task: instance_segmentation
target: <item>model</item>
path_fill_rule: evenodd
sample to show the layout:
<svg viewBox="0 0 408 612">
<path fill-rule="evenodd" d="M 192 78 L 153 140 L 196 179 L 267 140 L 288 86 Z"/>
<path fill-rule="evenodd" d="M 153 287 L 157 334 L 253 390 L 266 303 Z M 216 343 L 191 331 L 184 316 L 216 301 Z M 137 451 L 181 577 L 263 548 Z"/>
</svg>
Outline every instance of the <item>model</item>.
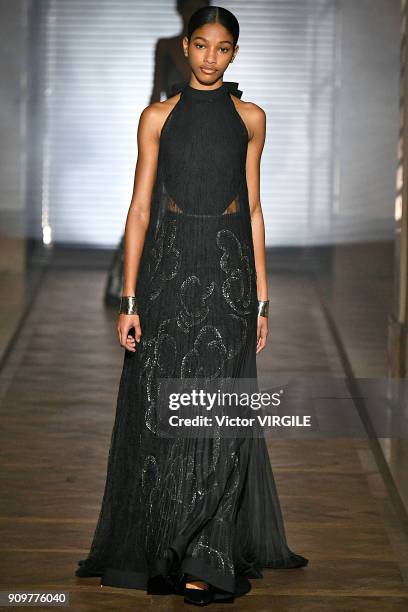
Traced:
<svg viewBox="0 0 408 612">
<path fill-rule="evenodd" d="M 133 194 L 126 222 L 124 246 L 124 281 L 117 327 L 120 344 L 126 349 L 109 454 L 106 483 L 101 510 L 88 558 L 79 562 L 76 576 L 100 576 L 102 585 L 184 595 L 184 601 L 204 605 L 213 601 L 230 600 L 251 590 L 249 578 L 262 578 L 262 568 L 290 568 L 306 566 L 308 560 L 288 549 L 281 511 L 264 437 L 177 436 L 166 437 L 159 434 L 159 379 L 196 380 L 257 379 L 256 356 L 265 347 L 267 338 L 268 305 L 264 223 L 260 201 L 260 161 L 265 139 L 266 120 L 264 111 L 254 103 L 243 102 L 237 84 L 222 80 L 226 69 L 238 53 L 239 24 L 231 12 L 215 6 L 198 9 L 191 17 L 182 47 L 191 67 L 191 80 L 169 99 L 151 104 L 141 112 L 138 131 L 138 153 Z"/>
</svg>

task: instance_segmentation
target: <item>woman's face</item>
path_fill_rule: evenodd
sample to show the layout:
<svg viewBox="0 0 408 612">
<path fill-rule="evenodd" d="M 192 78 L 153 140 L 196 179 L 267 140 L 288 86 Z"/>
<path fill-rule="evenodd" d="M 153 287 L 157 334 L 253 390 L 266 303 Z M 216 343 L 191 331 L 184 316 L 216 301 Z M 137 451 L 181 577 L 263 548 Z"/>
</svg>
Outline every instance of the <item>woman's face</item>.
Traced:
<svg viewBox="0 0 408 612">
<path fill-rule="evenodd" d="M 192 70 L 197 79 L 201 82 L 209 85 L 220 79 L 238 50 L 238 45 L 234 51 L 232 35 L 222 24 L 212 23 L 201 26 L 194 31 L 189 42 L 188 37 L 184 37 L 183 42 L 184 52 L 188 54 L 188 59 Z"/>
</svg>

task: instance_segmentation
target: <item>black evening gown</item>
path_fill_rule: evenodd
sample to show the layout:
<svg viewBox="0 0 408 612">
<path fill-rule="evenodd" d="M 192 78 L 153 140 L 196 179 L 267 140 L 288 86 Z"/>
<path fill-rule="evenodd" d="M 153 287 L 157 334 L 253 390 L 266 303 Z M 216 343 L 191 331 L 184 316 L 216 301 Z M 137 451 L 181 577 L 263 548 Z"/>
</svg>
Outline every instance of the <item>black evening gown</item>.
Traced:
<svg viewBox="0 0 408 612">
<path fill-rule="evenodd" d="M 219 377 L 256 379 L 257 288 L 246 175 L 248 132 L 231 96 L 242 97 L 236 83 L 224 82 L 215 90 L 200 90 L 183 83 L 178 100 L 166 120 L 161 133 L 157 175 L 152 200 L 151 213 L 140 264 L 136 290 L 142 334 L 135 352 L 125 350 L 108 461 L 106 483 L 99 517 L 88 557 L 78 563 L 77 576 L 100 576 L 102 585 L 146 590 L 150 592 L 181 592 L 185 572 L 210 583 L 216 589 L 216 600 L 244 594 L 252 588 L 248 578 L 262 578 L 262 568 L 291 568 L 305 566 L 308 560 L 288 548 L 278 496 L 264 437 L 211 438 L 165 437 L 158 435 L 156 411 L 159 378 L 196 378 L 213 380 Z"/>
</svg>

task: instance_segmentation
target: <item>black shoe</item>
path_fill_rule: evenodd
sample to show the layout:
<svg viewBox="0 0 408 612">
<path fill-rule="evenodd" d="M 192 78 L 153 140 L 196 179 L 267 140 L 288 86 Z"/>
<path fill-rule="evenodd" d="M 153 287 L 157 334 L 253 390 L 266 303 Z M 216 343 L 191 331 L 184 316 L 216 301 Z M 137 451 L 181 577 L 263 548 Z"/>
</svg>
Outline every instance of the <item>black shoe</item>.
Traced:
<svg viewBox="0 0 408 612">
<path fill-rule="evenodd" d="M 184 587 L 184 602 L 187 603 L 202 606 L 212 603 L 214 600 L 214 592 L 210 585 L 208 588 L 201 589 L 199 588 L 192 588 Z"/>
</svg>

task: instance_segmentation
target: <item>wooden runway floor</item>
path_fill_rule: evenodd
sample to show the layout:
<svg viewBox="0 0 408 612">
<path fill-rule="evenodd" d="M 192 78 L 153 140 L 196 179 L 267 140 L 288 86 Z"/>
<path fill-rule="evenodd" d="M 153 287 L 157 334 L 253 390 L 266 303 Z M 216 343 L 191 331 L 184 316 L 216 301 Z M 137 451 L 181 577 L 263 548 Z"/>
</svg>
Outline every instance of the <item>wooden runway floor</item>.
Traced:
<svg viewBox="0 0 408 612">
<path fill-rule="evenodd" d="M 74 576 L 77 561 L 87 554 L 99 510 L 105 479 L 105 468 L 124 353 L 116 339 L 115 311 L 103 309 L 102 301 L 106 273 L 100 270 L 50 270 L 0 377 L 0 393 L 2 398 L 0 543 L 1 549 L 1 590 L 67 590 L 70 594 L 72 611 L 184 610 L 188 608 L 179 597 L 148 596 L 142 591 L 101 587 L 98 578 L 79 579 Z M 252 592 L 232 604 L 212 605 L 210 610 L 366 612 L 408 611 L 408 542 L 406 526 L 395 510 L 367 439 L 300 440 L 274 439 L 267 442 L 283 510 L 289 545 L 293 550 L 310 558 L 307 568 L 287 570 L 264 569 L 264 580 L 252 580 Z M 270 284 L 272 298 L 269 343 L 258 359 L 259 378 L 287 372 L 309 375 L 344 376 L 343 367 L 313 287 L 306 277 L 291 276 L 275 275 Z"/>
</svg>

